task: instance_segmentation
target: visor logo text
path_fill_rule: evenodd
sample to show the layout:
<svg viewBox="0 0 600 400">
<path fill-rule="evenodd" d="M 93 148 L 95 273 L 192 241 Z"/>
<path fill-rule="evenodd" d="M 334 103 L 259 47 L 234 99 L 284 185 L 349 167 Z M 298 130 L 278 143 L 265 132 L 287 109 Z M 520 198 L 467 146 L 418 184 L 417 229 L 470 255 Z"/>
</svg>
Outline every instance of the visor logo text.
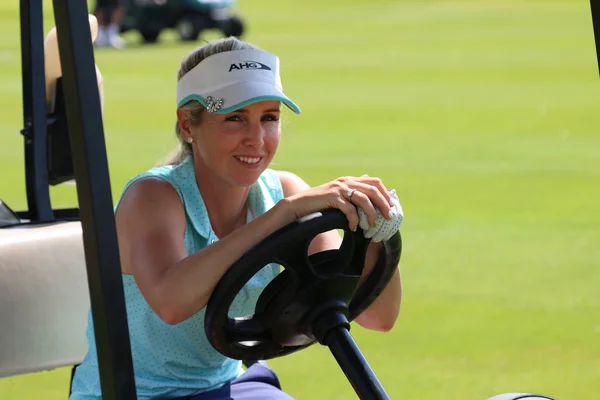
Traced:
<svg viewBox="0 0 600 400">
<path fill-rule="evenodd" d="M 272 69 L 268 66 L 262 63 L 254 61 L 244 61 L 246 62 L 235 63 L 230 65 L 229 72 L 233 71 L 234 70 L 270 70 Z"/>
</svg>

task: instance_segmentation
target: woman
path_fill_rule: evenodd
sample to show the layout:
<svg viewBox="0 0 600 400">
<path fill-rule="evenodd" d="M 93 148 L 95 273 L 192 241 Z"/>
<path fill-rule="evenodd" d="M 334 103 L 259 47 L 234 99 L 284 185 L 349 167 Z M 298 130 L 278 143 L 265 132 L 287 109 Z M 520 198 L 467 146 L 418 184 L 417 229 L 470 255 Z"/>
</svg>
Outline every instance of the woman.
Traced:
<svg viewBox="0 0 600 400">
<path fill-rule="evenodd" d="M 280 116 L 282 103 L 298 114 L 300 109 L 282 93 L 278 57 L 233 38 L 227 38 L 210 43 L 193 51 L 184 59 L 178 74 L 176 132 L 180 142 L 180 149 L 171 162 L 135 177 L 126 186 L 116 208 L 116 219 L 136 384 L 138 398 L 232 399 L 290 399 L 281 389 L 274 372 L 257 363 L 244 373 L 240 361 L 226 358 L 212 348 L 204 333 L 204 309 L 215 286 L 227 269 L 247 251 L 273 232 L 298 218 L 326 208 L 338 208 L 347 216 L 350 230 L 362 229 L 373 241 L 368 251 L 364 277 L 376 261 L 379 241 L 389 238 L 399 228 L 403 213 L 394 191 L 388 191 L 379 179 L 370 177 L 344 178 L 313 188 L 295 174 L 268 169 L 278 147 L 281 135 Z M 401 294 L 400 275 L 398 270 L 385 291 L 356 321 L 365 328 L 383 331 L 391 329 L 398 315 Z M 89 351 L 74 377 L 71 399 L 95 399 L 101 397 L 91 315 L 88 330 Z M 280 270 L 273 264 L 258 272 L 237 296 L 229 315 L 250 315 L 260 292 Z M 310 246 L 310 253 L 339 247 L 341 239 L 336 231 L 320 234 Z"/>
</svg>

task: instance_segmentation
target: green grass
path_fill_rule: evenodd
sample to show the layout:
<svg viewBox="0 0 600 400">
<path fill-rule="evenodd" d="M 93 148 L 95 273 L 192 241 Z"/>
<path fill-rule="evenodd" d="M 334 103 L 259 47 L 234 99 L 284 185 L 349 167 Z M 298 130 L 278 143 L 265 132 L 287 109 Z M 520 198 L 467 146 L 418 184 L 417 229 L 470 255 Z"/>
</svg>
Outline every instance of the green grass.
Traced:
<svg viewBox="0 0 600 400">
<path fill-rule="evenodd" d="M 600 268 L 600 89 L 589 7 L 587 0 L 374 1 L 256 0 L 238 4 L 250 25 L 247 39 L 281 56 L 285 89 L 304 110 L 301 116 L 286 114 L 284 138 L 274 167 L 296 171 L 314 185 L 341 175 L 366 174 L 381 176 L 387 185 L 398 189 L 406 214 L 402 268 L 405 292 L 401 317 L 391 334 L 380 334 L 353 327 L 354 337 L 393 399 L 483 400 L 495 394 L 510 391 L 538 391 L 561 399 L 596 400 L 600 389 Z M 123 51 L 96 51 L 96 59 L 105 77 L 105 132 L 115 199 L 128 178 L 151 166 L 174 146 L 174 76 L 181 57 L 191 49 L 166 34 L 158 47 L 133 46 Z M 0 4 L 0 196 L 17 210 L 25 206 L 22 145 L 19 133 L 22 123 L 17 2 Z M 327 349 L 316 347 L 272 363 L 287 390 L 298 399 L 347 399 L 356 397 Z M 70 371 L 60 370 L 0 380 L 0 399 L 65 399 Z M 52 189 L 55 206 L 74 205 L 76 200 L 73 186 Z M 48 12 L 46 31 L 54 23 Z M 138 35 L 131 33 L 127 39 L 137 43 Z"/>
</svg>

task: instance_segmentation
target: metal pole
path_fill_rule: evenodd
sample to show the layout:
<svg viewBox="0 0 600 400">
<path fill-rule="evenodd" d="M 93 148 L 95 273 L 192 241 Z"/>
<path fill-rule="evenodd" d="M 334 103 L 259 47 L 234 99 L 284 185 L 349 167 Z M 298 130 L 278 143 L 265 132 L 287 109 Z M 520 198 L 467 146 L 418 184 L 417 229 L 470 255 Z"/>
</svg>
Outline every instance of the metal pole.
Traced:
<svg viewBox="0 0 600 400">
<path fill-rule="evenodd" d="M 26 218 L 33 221 L 50 221 L 54 219 L 50 198 L 48 179 L 46 143 L 46 106 L 45 83 L 43 14 L 42 0 L 20 0 L 21 54 L 22 70 L 23 113 L 24 125 L 22 132 L 25 143 L 25 170 L 28 210 Z"/>
<path fill-rule="evenodd" d="M 362 354 L 346 327 L 342 326 L 338 326 L 330 331 L 325 338 L 325 343 L 329 348 L 338 363 L 357 394 L 361 400 L 389 400 L 390 398 L 370 366 Z"/>
<path fill-rule="evenodd" d="M 95 69 L 95 63 L 86 2 L 81 0 L 53 0 L 55 18 L 61 63 L 69 134 L 72 151 L 83 232 L 84 245 L 102 392 L 104 400 L 130 400 L 136 397 L 132 360 L 116 231 L 99 95 Z"/>
<path fill-rule="evenodd" d="M 591 13 L 595 40 L 596 50 L 599 72 L 600 74 L 600 0 L 590 0 Z"/>
</svg>

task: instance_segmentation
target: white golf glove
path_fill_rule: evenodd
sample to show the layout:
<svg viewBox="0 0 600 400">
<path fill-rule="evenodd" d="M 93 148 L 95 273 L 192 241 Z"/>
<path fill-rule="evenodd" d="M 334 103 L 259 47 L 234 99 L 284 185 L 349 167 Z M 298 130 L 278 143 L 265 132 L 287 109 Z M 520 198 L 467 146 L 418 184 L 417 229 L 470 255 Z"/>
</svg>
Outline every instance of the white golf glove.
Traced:
<svg viewBox="0 0 600 400">
<path fill-rule="evenodd" d="M 358 206 L 359 224 L 360 228 L 363 229 L 365 238 L 371 238 L 372 242 L 377 242 L 389 240 L 398 230 L 403 220 L 403 210 L 395 190 L 393 189 L 388 191 L 391 197 L 391 206 L 392 218 L 389 220 L 383 217 L 380 211 L 377 209 L 377 219 L 374 227 L 370 226 L 366 215 L 362 209 Z"/>
</svg>

